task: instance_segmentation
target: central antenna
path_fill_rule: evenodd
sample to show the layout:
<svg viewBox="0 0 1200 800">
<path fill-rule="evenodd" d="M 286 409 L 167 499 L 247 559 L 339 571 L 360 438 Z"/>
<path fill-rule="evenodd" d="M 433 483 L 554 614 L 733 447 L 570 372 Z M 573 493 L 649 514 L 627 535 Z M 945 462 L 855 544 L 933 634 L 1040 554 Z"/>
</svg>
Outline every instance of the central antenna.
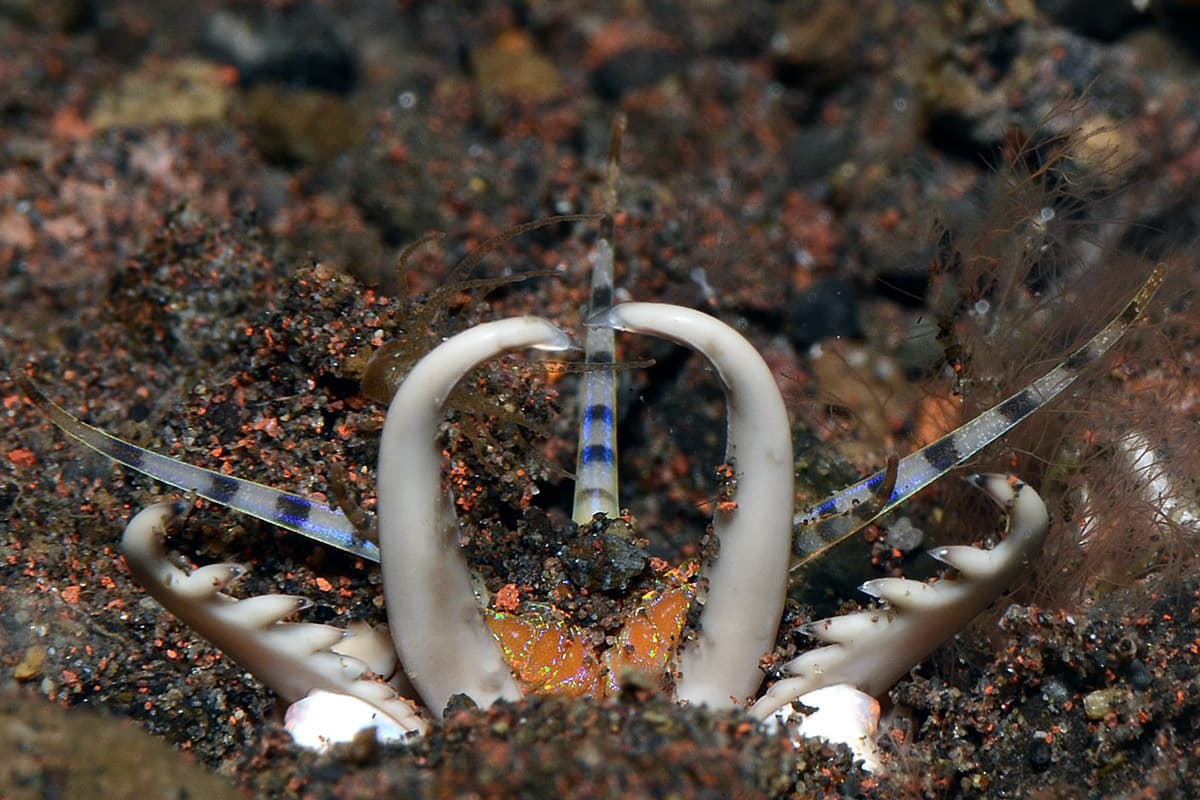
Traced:
<svg viewBox="0 0 1200 800">
<path fill-rule="evenodd" d="M 585 333 L 585 369 L 579 390 L 580 426 L 573 518 L 579 525 L 590 523 L 597 513 L 615 519 L 619 514 L 616 427 L 616 380 L 613 366 L 615 334 L 613 328 L 589 326 Z M 618 114 L 613 126 L 608 157 L 606 194 L 599 236 L 592 259 L 591 288 L 588 319 L 606 311 L 612 306 L 614 281 L 614 255 L 613 244 L 620 174 L 619 158 L 626 122 L 625 114 Z"/>
</svg>

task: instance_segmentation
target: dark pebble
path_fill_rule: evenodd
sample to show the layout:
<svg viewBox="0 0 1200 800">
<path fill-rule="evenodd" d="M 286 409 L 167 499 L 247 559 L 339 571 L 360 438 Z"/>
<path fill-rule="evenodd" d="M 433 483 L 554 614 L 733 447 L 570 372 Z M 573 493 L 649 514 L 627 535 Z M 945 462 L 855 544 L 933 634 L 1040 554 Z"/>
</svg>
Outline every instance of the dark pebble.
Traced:
<svg viewBox="0 0 1200 800">
<path fill-rule="evenodd" d="M 1052 752 L 1051 747 L 1042 736 L 1036 736 L 1029 742 L 1028 755 L 1029 763 L 1032 768 L 1039 770 L 1044 770 L 1050 765 L 1052 758 Z"/>
</svg>

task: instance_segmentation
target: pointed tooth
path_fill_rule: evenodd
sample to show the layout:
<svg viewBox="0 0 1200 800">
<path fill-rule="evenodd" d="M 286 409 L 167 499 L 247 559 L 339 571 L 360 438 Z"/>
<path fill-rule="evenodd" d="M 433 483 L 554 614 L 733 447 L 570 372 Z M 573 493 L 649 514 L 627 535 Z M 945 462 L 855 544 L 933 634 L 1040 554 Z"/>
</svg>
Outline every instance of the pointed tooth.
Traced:
<svg viewBox="0 0 1200 800">
<path fill-rule="evenodd" d="M 267 627 L 261 634 L 264 638 L 274 640 L 273 645 L 292 650 L 295 652 L 310 654 L 328 650 L 343 638 L 344 630 L 333 626 L 313 623 L 290 623 Z"/>
<path fill-rule="evenodd" d="M 996 570 L 996 558 L 990 551 L 979 548 L 967 546 L 945 546 L 928 551 L 930 556 L 956 570 L 966 578 L 983 578 L 993 575 Z"/>
<path fill-rule="evenodd" d="M 356 684 L 356 695 L 369 702 L 380 705 L 399 699 L 397 693 L 386 683 L 365 680 Z"/>
<path fill-rule="evenodd" d="M 882 578 L 869 581 L 860 586 L 860 590 L 887 603 L 893 610 L 934 610 L 941 604 L 932 585 L 922 582 L 899 578 Z"/>
<path fill-rule="evenodd" d="M 918 590 L 922 583 L 901 578 L 877 578 L 879 579 L 868 580 L 859 586 L 859 590 L 877 599 L 885 602 L 893 606 L 904 606 L 914 592 Z"/>
<path fill-rule="evenodd" d="M 995 473 L 982 473 L 969 476 L 967 480 L 974 486 L 982 491 L 1003 508 L 1009 508 L 1013 502 L 1016 488 L 1023 485 L 1018 481 L 1016 487 L 1011 483 L 1008 475 Z"/>
<path fill-rule="evenodd" d="M 311 668 L 327 676 L 339 675 L 338 681 L 354 681 L 357 687 L 358 679 L 370 671 L 367 665 L 357 658 L 337 653 L 332 649 L 340 639 L 324 647 L 319 647 L 311 652 L 307 657 L 307 662 Z M 310 643 L 319 645 L 324 643 L 317 632 L 306 632 Z M 363 681 L 365 685 L 370 681 Z M 357 688 L 354 693 L 359 694 Z M 333 626 L 323 626 L 329 628 Z"/>
<path fill-rule="evenodd" d="M 786 684 L 787 681 L 801 682 L 807 687 L 815 681 L 818 686 L 830 668 L 835 668 L 841 653 L 845 648 L 838 644 L 834 644 L 808 651 L 787 662 L 779 667 L 777 671 L 780 676 L 795 676 L 783 680 L 774 685 Z M 784 702 L 791 702 L 793 695 Z"/>
<path fill-rule="evenodd" d="M 1026 484 L 1018 482 L 1014 487 L 1014 499 L 1009 509 L 1009 539 L 1023 542 L 1022 547 L 1028 547 L 1027 542 L 1036 542 L 1039 547 L 1049 525 L 1049 517 L 1044 501 L 1034 489 Z"/>
<path fill-rule="evenodd" d="M 803 633 L 823 642 L 834 644 L 848 644 L 862 637 L 871 635 L 881 620 L 886 618 L 888 611 L 884 609 L 858 612 L 808 623 L 800 628 Z"/>
<path fill-rule="evenodd" d="M 248 598 L 238 601 L 235 612 L 243 625 L 258 627 L 265 627 L 281 620 L 303 608 L 308 601 L 304 598 L 285 595 L 262 595 Z"/>
<path fill-rule="evenodd" d="M 945 546 L 930 549 L 926 551 L 927 555 L 945 565 L 954 569 L 958 569 L 957 565 L 953 562 L 954 555 L 951 550 L 951 547 Z"/>
<path fill-rule="evenodd" d="M 860 591 L 876 599 L 885 600 L 884 593 L 887 588 L 880 585 L 884 579 L 869 580 L 861 584 L 858 588 Z"/>
<path fill-rule="evenodd" d="M 365 623 L 353 623 L 348 627 L 345 637 L 331 649 L 336 653 L 356 658 L 364 662 L 372 672 L 385 677 L 390 675 L 395 671 L 397 659 L 394 645 L 386 628 L 373 628 Z"/>
<path fill-rule="evenodd" d="M 181 597 L 198 600 L 212 597 L 241 578 L 246 572 L 246 568 L 238 564 L 225 563 L 208 565 L 198 568 L 185 577 L 174 581 L 171 591 Z"/>
</svg>

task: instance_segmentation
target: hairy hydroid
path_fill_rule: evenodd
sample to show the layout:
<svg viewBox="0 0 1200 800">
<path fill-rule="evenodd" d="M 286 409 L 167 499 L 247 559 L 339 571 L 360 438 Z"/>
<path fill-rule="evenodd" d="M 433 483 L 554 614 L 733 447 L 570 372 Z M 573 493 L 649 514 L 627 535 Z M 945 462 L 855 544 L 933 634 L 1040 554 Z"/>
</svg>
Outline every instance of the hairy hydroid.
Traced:
<svg viewBox="0 0 1200 800">
<path fill-rule="evenodd" d="M 938 221 L 931 295 L 943 352 L 961 419 L 970 418 L 1056 363 L 1114 314 L 1153 267 L 1153 262 L 1121 246 L 1131 228 L 1130 193 L 1113 191 L 1114 184 L 1129 174 L 1129 154 L 1103 148 L 1115 141 L 1110 131 L 1086 124 L 1086 105 L 1078 104 L 1063 107 L 1061 114 L 1085 120 L 1063 133 L 1046 133 L 1062 127 L 1063 119 L 1047 120 L 1044 131 L 1010 133 L 1002 162 L 992 171 L 973 219 Z M 990 451 L 984 466 L 1012 471 L 1041 489 L 1056 523 L 1034 578 L 1038 599 L 1059 603 L 1101 587 L 1100 581 L 1126 583 L 1175 562 L 1184 536 L 1195 531 L 1194 455 L 1200 442 L 1190 351 L 1200 334 L 1189 313 L 1193 266 L 1182 254 L 1166 258 L 1168 280 L 1160 301 L 1103 363 L 1086 369 L 1079 382 L 1046 413 L 1037 414 Z"/>
</svg>

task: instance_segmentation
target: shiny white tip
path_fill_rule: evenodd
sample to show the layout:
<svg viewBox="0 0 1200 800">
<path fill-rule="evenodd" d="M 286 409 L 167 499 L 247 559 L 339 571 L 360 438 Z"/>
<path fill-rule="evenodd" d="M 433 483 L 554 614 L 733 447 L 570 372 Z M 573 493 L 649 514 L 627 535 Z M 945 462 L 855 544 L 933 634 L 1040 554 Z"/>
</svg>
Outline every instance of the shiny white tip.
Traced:
<svg viewBox="0 0 1200 800">
<path fill-rule="evenodd" d="M 398 725 L 389 717 L 370 704 L 354 696 L 315 689 L 306 697 L 290 705 L 286 712 L 284 725 L 299 746 L 322 752 L 334 745 L 349 743 L 360 733 L 373 728 L 377 740 L 382 743 L 402 742 L 411 735 L 411 730 Z"/>
<path fill-rule="evenodd" d="M 783 726 L 793 738 L 819 738 L 834 744 L 845 744 L 865 771 L 877 774 L 883 772 L 882 755 L 875 743 L 880 714 L 880 705 L 873 697 L 846 684 L 835 684 L 804 694 L 796 702 L 817 709 L 809 713 L 797 711 L 794 704 L 780 709 L 768 720 L 777 725 Z"/>
</svg>

